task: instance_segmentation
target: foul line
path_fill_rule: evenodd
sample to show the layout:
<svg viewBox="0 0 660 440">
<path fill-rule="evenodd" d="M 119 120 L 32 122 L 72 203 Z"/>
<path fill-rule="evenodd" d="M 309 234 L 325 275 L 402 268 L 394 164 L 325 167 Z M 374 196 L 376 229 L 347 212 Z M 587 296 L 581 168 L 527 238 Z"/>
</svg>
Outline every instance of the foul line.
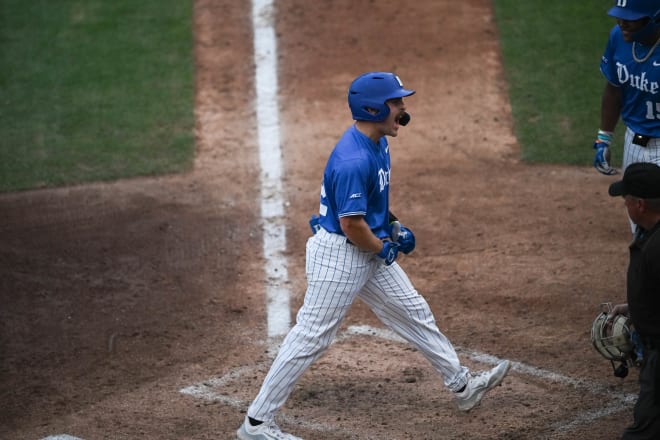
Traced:
<svg viewBox="0 0 660 440">
<path fill-rule="evenodd" d="M 60 434 L 58 435 L 54 435 L 42 438 L 42 440 L 81 440 L 83 439 L 77 437 L 71 436 L 67 434 Z"/>
<path fill-rule="evenodd" d="M 263 255 L 265 259 L 268 337 L 272 338 L 284 335 L 288 332 L 290 324 L 289 292 L 286 283 L 288 279 L 287 261 L 283 253 L 286 248 L 283 194 L 278 102 L 277 57 L 276 37 L 273 25 L 274 15 L 272 0 L 254 0 L 252 6 L 252 18 L 254 38 L 254 48 L 257 128 L 261 171 L 261 217 L 263 228 Z"/>
</svg>

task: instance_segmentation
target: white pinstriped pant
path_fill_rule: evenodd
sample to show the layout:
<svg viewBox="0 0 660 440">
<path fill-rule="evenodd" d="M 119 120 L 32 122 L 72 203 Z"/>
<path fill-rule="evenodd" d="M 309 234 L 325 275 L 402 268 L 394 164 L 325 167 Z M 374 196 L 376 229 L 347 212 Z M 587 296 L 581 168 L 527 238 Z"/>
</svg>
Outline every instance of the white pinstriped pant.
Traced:
<svg viewBox="0 0 660 440">
<path fill-rule="evenodd" d="M 634 132 L 627 127 L 624 138 L 624 146 L 622 164 L 622 172 L 625 172 L 625 170 L 630 164 L 640 162 L 649 162 L 654 163 L 660 166 L 660 138 L 651 138 L 646 147 L 645 147 L 632 143 Z M 629 219 L 632 233 L 634 234 L 635 230 L 635 224 Z"/>
<path fill-rule="evenodd" d="M 461 364 L 451 343 L 439 330 L 429 306 L 425 300 L 414 288 L 405 272 L 396 262 L 387 267 L 371 252 L 364 251 L 346 242 L 346 238 L 340 235 L 329 233 L 322 228 L 314 236 L 309 238 L 306 248 L 306 270 L 308 285 L 303 305 L 298 312 L 296 324 L 286 336 L 257 396 L 248 409 L 248 415 L 257 420 L 270 421 L 289 396 L 297 381 L 310 365 L 320 357 L 333 340 L 342 321 L 354 300 L 358 298 L 365 302 L 382 322 L 421 351 L 431 364 L 443 377 L 445 386 L 454 392 L 466 384 L 468 369 Z"/>
<path fill-rule="evenodd" d="M 640 146 L 632 143 L 634 132 L 627 127 L 624 138 L 624 145 L 622 165 L 622 172 L 632 163 L 641 162 L 651 162 L 660 165 L 660 138 L 654 138 L 650 139 L 646 147 Z"/>
</svg>

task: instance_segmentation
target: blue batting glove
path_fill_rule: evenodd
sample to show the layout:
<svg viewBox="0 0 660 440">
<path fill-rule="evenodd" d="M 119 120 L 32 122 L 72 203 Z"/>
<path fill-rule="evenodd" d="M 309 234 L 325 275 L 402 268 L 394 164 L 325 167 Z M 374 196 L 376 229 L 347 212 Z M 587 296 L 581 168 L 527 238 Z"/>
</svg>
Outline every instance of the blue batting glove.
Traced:
<svg viewBox="0 0 660 440">
<path fill-rule="evenodd" d="M 613 175 L 619 173 L 616 169 L 610 166 L 611 155 L 609 148 L 614 133 L 599 130 L 597 138 L 593 146 L 596 151 L 593 164 L 596 170 L 605 175 Z"/>
<path fill-rule="evenodd" d="M 405 254 L 409 254 L 411 252 L 415 249 L 416 242 L 415 237 L 411 230 L 404 226 L 401 226 L 398 236 L 397 242 L 399 245 L 399 250 Z"/>
<path fill-rule="evenodd" d="M 384 241 L 382 250 L 376 255 L 380 258 L 383 259 L 385 264 L 389 266 L 394 262 L 397 257 L 399 249 L 399 244 L 391 241 Z"/>
<path fill-rule="evenodd" d="M 399 250 L 405 254 L 408 254 L 414 250 L 415 246 L 415 236 L 409 228 L 404 227 L 398 220 L 390 223 L 390 234 L 392 241 L 396 242 L 400 245 Z"/>
</svg>

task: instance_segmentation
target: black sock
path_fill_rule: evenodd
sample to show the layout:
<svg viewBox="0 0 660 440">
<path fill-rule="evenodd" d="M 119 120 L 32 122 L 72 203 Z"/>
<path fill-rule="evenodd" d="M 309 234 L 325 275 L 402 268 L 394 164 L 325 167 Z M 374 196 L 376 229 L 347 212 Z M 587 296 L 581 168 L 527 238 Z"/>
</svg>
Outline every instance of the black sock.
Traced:
<svg viewBox="0 0 660 440">
<path fill-rule="evenodd" d="M 456 391 L 456 393 L 459 393 L 464 391 L 466 387 L 466 385 L 464 385 L 461 389 Z"/>
<path fill-rule="evenodd" d="M 263 422 L 261 421 L 256 420 L 248 416 L 248 420 L 251 426 L 257 426 L 263 424 Z"/>
</svg>

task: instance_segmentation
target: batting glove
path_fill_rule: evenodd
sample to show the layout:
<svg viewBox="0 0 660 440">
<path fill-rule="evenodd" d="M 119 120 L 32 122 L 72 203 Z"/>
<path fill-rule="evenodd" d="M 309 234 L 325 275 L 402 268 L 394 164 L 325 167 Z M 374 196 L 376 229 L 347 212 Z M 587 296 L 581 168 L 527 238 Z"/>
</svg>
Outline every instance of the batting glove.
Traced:
<svg viewBox="0 0 660 440">
<path fill-rule="evenodd" d="M 388 266 L 394 262 L 398 255 L 399 248 L 399 244 L 391 241 L 384 241 L 382 250 L 376 255 L 380 258 L 383 259 L 385 264 Z"/>
<path fill-rule="evenodd" d="M 391 239 L 399 244 L 399 250 L 405 254 L 408 254 L 414 250 L 416 243 L 415 237 L 410 229 L 402 225 L 399 221 L 395 221 L 391 223 Z"/>
<path fill-rule="evenodd" d="M 613 175 L 619 173 L 616 169 L 610 166 L 611 154 L 609 148 L 609 146 L 612 140 L 613 133 L 599 130 L 597 139 L 595 142 L 593 147 L 596 151 L 593 164 L 596 170 L 605 175 Z"/>
</svg>

